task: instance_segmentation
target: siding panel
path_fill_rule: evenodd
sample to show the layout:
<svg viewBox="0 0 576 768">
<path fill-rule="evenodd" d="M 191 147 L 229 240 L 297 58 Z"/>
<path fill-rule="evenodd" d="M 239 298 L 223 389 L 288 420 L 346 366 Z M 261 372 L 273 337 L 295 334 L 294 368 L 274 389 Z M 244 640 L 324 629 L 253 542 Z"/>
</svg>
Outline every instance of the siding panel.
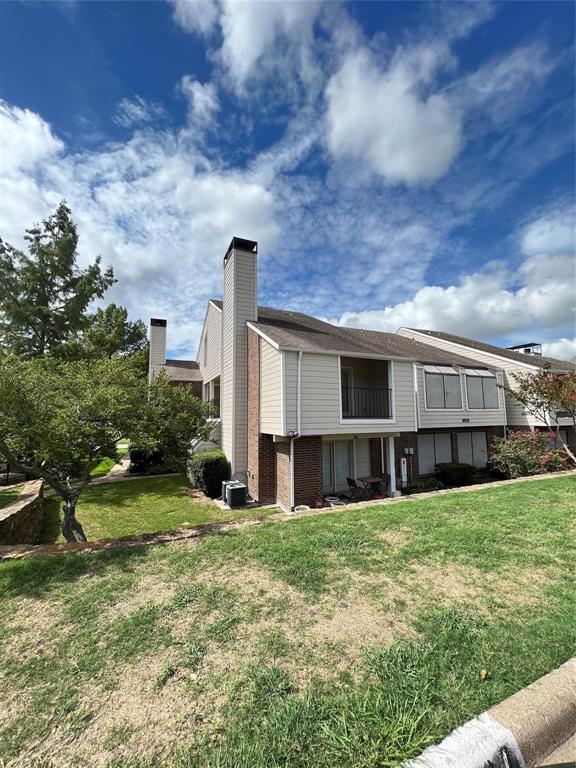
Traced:
<svg viewBox="0 0 576 768">
<path fill-rule="evenodd" d="M 282 403 L 282 353 L 275 349 L 262 338 L 260 352 L 260 431 L 269 434 L 283 434 Z"/>
</svg>

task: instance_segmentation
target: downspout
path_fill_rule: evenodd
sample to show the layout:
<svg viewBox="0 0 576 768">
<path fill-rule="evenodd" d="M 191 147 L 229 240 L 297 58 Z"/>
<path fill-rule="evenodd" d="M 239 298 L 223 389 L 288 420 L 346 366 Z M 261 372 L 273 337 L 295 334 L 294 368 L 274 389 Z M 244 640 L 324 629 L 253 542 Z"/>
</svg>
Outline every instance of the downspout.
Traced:
<svg viewBox="0 0 576 768">
<path fill-rule="evenodd" d="M 302 350 L 298 350 L 297 377 L 297 429 L 295 435 L 293 432 L 290 436 L 290 455 L 291 477 L 291 500 L 290 508 L 292 512 L 294 512 L 295 506 L 295 482 L 294 459 L 294 441 L 301 436 L 301 383 L 302 361 Z"/>
</svg>

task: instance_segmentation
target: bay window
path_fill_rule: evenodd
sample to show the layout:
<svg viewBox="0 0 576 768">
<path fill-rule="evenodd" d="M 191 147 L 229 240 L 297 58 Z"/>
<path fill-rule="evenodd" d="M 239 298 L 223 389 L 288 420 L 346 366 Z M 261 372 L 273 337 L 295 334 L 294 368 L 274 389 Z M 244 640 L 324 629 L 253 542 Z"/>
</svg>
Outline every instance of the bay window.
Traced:
<svg viewBox="0 0 576 768">
<path fill-rule="evenodd" d="M 499 409 L 499 404 L 498 388 L 496 377 L 488 371 L 480 369 L 466 369 L 466 383 L 468 408 L 473 410 L 478 409 Z"/>
<path fill-rule="evenodd" d="M 455 369 L 445 366 L 424 366 L 425 375 L 426 405 L 428 409 L 462 409 L 462 404 L 461 380 L 459 374 Z"/>
</svg>

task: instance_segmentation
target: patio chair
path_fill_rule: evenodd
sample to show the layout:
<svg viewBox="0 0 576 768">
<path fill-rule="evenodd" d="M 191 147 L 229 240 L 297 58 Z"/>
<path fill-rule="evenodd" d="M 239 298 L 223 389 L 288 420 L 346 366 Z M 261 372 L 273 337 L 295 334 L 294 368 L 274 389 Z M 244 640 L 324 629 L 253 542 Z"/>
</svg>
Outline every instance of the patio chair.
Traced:
<svg viewBox="0 0 576 768">
<path fill-rule="evenodd" d="M 354 478 L 347 477 L 347 482 L 350 493 L 350 499 L 360 501 L 367 499 L 369 495 L 366 489 L 360 486 Z"/>
</svg>

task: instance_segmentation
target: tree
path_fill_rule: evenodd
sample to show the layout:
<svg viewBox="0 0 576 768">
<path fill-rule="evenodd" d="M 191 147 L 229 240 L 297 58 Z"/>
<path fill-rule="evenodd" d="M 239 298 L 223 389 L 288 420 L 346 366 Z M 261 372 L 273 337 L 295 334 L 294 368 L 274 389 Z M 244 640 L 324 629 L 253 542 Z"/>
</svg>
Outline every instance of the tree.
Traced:
<svg viewBox="0 0 576 768">
<path fill-rule="evenodd" d="M 126 435 L 153 446 L 162 438 L 180 464 L 194 436 L 204 436 L 207 428 L 202 405 L 199 400 L 175 387 L 167 387 L 163 377 L 150 387 L 129 358 L 118 357 L 66 362 L 47 356 L 26 361 L 10 355 L 0 359 L 0 454 L 16 469 L 32 477 L 44 479 L 64 501 L 62 531 L 66 541 L 86 541 L 85 533 L 76 515 L 78 499 L 91 480 L 90 472 L 93 459 L 100 455 L 113 455 L 116 441 Z"/>
<path fill-rule="evenodd" d="M 148 441 L 149 447 L 159 447 L 166 463 L 172 464 L 185 473 L 191 443 L 196 438 L 207 439 L 211 428 L 206 421 L 207 407 L 193 392 L 190 386 L 174 384 L 162 370 L 149 386 L 145 421 L 140 424 L 140 432 L 144 441 Z"/>
<path fill-rule="evenodd" d="M 524 405 L 527 412 L 535 417 L 548 427 L 549 431 L 553 433 L 571 460 L 576 464 L 576 456 L 559 431 L 558 419 L 561 414 L 572 421 L 572 425 L 576 432 L 576 371 L 556 373 L 551 371 L 547 366 L 534 373 L 515 373 L 515 387 L 505 388 L 514 398 Z"/>
<path fill-rule="evenodd" d="M 100 298 L 115 281 L 110 267 L 102 271 L 99 256 L 85 270 L 77 267 L 78 234 L 69 209 L 63 201 L 54 214 L 44 220 L 41 226 L 28 230 L 25 238 L 29 243 L 29 256 L 0 239 L 0 350 L 13 352 L 27 358 L 43 355 L 47 352 L 56 353 L 74 335 L 86 329 L 90 322 L 86 309 L 96 298 Z"/>
<path fill-rule="evenodd" d="M 103 309 L 99 308 L 87 318 L 87 324 L 84 329 L 76 333 L 62 349 L 62 356 L 68 359 L 75 359 L 105 357 L 110 357 L 116 354 L 127 355 L 136 355 L 147 349 L 148 343 L 146 326 L 140 319 L 134 322 L 128 321 L 128 314 L 125 308 L 112 303 Z"/>
</svg>

